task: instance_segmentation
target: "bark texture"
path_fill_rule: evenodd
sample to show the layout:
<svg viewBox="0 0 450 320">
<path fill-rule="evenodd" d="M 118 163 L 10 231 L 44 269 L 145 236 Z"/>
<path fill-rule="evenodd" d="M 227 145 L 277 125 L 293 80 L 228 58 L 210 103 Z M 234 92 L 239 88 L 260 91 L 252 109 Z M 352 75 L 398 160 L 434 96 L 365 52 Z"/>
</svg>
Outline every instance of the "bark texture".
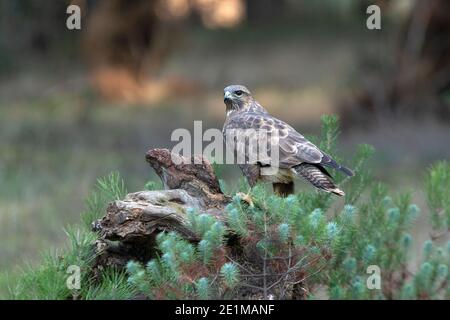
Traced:
<svg viewBox="0 0 450 320">
<path fill-rule="evenodd" d="M 150 191 L 141 191 L 128 194 L 124 199 L 115 201 L 109 204 L 105 216 L 93 223 L 93 230 L 99 233 L 99 238 L 95 245 L 97 256 L 96 267 L 97 271 L 109 266 L 124 267 L 130 259 L 145 262 L 155 255 L 155 239 L 158 233 L 165 231 L 176 231 L 189 241 L 198 241 L 197 236 L 185 226 L 187 209 L 193 208 L 212 215 L 222 221 L 221 213 L 229 199 L 222 193 L 217 179 L 209 162 L 201 156 L 196 156 L 189 159 L 172 153 L 166 149 L 152 149 L 146 153 L 146 159 L 163 182 L 164 190 Z"/>
</svg>

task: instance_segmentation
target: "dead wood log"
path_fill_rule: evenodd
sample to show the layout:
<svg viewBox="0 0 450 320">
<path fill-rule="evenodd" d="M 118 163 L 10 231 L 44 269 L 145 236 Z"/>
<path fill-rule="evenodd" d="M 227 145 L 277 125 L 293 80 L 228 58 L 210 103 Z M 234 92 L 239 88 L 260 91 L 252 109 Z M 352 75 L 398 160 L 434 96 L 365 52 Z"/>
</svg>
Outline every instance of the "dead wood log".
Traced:
<svg viewBox="0 0 450 320">
<path fill-rule="evenodd" d="M 154 169 L 163 182 L 164 190 L 150 191 L 141 191 L 129 194 L 123 199 L 110 203 L 106 211 L 106 215 L 93 223 L 93 230 L 99 233 L 99 238 L 96 243 L 95 248 L 97 258 L 95 271 L 111 266 L 122 268 L 130 260 L 145 262 L 152 258 L 155 253 L 155 239 L 158 233 L 165 231 L 176 231 L 189 241 L 198 241 L 197 235 L 186 227 L 186 216 L 188 207 L 213 215 L 218 219 L 222 221 L 222 212 L 229 199 L 222 193 L 217 179 L 209 162 L 200 155 L 189 159 L 173 154 L 167 149 L 153 149 L 146 153 L 146 159 Z"/>
<path fill-rule="evenodd" d="M 93 223 L 93 230 L 98 232 L 99 237 L 94 246 L 96 257 L 93 273 L 94 278 L 98 279 L 101 275 L 103 269 L 109 267 L 124 268 L 130 260 L 146 263 L 157 254 L 156 238 L 159 233 L 166 231 L 175 231 L 188 241 L 195 243 L 201 240 L 187 225 L 187 214 L 189 207 L 211 215 L 225 223 L 223 212 L 230 199 L 222 193 L 217 179 L 209 162 L 200 155 L 189 159 L 173 154 L 167 149 L 153 149 L 146 153 L 146 159 L 163 182 L 164 190 L 148 191 L 141 191 L 128 194 L 125 198 L 114 201 L 107 207 L 105 216 Z M 230 232 L 227 236 L 227 258 L 241 265 L 245 265 L 244 269 L 248 273 L 243 280 L 244 284 L 236 294 L 237 297 L 249 299 L 265 299 L 271 296 L 284 298 L 303 299 L 305 294 L 303 281 L 292 286 L 291 280 L 304 277 L 302 271 L 297 271 L 294 275 L 290 265 L 291 253 L 286 257 L 287 267 L 286 276 L 279 277 L 279 269 L 267 266 L 268 259 L 257 253 L 256 245 L 243 246 L 238 236 Z M 244 194 L 243 201 L 249 203 L 252 199 L 246 199 Z M 267 281 L 272 284 L 267 286 Z"/>
<path fill-rule="evenodd" d="M 146 159 L 150 164 L 162 181 L 165 189 L 182 189 L 195 198 L 200 202 L 202 206 L 209 208 L 222 208 L 227 199 L 220 189 L 220 185 L 208 160 L 199 155 L 188 159 L 176 154 L 172 154 L 168 149 L 153 149 L 146 153 Z"/>
</svg>

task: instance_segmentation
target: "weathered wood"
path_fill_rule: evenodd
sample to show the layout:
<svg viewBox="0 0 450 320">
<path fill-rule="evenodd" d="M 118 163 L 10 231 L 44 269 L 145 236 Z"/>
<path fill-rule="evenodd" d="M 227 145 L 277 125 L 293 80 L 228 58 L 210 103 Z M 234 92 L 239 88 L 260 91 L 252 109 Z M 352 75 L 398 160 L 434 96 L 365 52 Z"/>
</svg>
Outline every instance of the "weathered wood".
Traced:
<svg viewBox="0 0 450 320">
<path fill-rule="evenodd" d="M 198 199 L 203 206 L 222 208 L 223 204 L 227 202 L 225 195 L 221 191 L 219 183 L 215 175 L 212 167 L 208 160 L 199 155 L 189 159 L 185 157 L 172 153 L 166 149 L 152 149 L 146 153 L 146 159 L 150 164 L 161 179 L 165 189 L 184 189 L 192 196 Z"/>
<path fill-rule="evenodd" d="M 124 199 L 114 201 L 108 206 L 106 214 L 103 218 L 93 223 L 93 229 L 100 234 L 95 247 L 97 255 L 97 267 L 115 266 L 122 267 L 131 259 L 145 262 L 155 255 L 155 236 L 162 231 L 175 231 L 189 241 L 198 241 L 197 236 L 186 227 L 186 215 L 189 207 L 213 215 L 221 221 L 221 214 L 229 199 L 221 191 L 217 179 L 209 162 L 201 156 L 189 159 L 173 154 L 167 149 L 153 149 L 146 153 L 146 158 L 163 182 L 165 190 L 149 191 L 141 191 L 129 194 Z"/>
<path fill-rule="evenodd" d="M 201 239 L 187 226 L 187 214 L 189 207 L 212 215 L 225 223 L 223 212 L 229 200 L 222 192 L 216 177 L 209 162 L 201 157 L 188 159 L 172 154 L 166 149 L 153 149 L 146 153 L 146 158 L 163 182 L 165 190 L 143 191 L 128 194 L 125 198 L 110 203 L 103 218 L 93 223 L 93 228 L 100 236 L 95 244 L 96 262 L 93 271 L 95 277 L 99 278 L 103 269 L 107 267 L 123 268 L 131 260 L 146 263 L 157 254 L 156 236 L 163 231 L 175 231 L 188 241 L 195 243 Z M 254 299 L 265 299 L 272 297 L 299 299 L 304 298 L 303 282 L 298 280 L 304 278 L 303 271 L 293 268 L 290 261 L 293 254 L 290 250 L 286 260 L 286 276 L 279 277 L 279 262 L 275 270 L 268 258 L 259 254 L 256 242 L 245 247 L 237 235 L 231 233 L 226 235 L 227 241 L 227 258 L 244 267 L 246 275 L 241 279 L 244 283 L 236 294 L 237 298 Z M 252 200 L 248 195 L 240 194 L 242 200 L 253 206 Z"/>
</svg>

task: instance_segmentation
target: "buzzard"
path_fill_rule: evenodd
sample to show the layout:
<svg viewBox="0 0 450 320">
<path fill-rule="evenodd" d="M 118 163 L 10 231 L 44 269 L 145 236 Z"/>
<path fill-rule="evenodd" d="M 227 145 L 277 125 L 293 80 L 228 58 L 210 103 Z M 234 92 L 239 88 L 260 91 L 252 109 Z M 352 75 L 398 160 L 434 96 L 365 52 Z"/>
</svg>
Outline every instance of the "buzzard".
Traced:
<svg viewBox="0 0 450 320">
<path fill-rule="evenodd" d="M 229 85 L 224 90 L 224 102 L 226 106 L 226 119 L 223 129 L 223 135 L 227 148 L 231 148 L 235 155 L 244 154 L 246 160 L 238 165 L 252 187 L 259 181 L 267 181 L 272 182 L 274 191 L 283 197 L 294 192 L 294 178 L 300 176 L 320 190 L 342 196 L 346 195 L 334 183 L 326 167 L 338 170 L 349 176 L 354 176 L 352 171 L 338 163 L 286 123 L 270 115 L 253 97 L 249 90 L 241 85 Z M 255 161 L 250 161 L 249 153 L 253 149 L 247 145 L 236 144 L 236 137 L 230 138 L 228 132 L 238 130 L 257 132 L 261 130 L 271 133 L 277 132 L 278 156 L 277 167 L 273 175 L 262 174 L 262 170 L 276 162 L 265 161 L 260 158 Z"/>
</svg>

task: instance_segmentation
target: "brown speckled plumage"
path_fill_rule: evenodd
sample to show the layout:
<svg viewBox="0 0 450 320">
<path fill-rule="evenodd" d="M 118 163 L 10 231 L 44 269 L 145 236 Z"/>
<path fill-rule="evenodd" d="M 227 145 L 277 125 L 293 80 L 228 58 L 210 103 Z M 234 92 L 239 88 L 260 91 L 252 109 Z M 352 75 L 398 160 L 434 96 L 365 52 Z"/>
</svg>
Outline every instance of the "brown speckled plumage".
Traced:
<svg viewBox="0 0 450 320">
<path fill-rule="evenodd" d="M 315 187 L 319 189 L 324 191 L 333 193 L 340 196 L 344 196 L 346 194 L 336 186 L 332 180 L 330 176 L 325 173 L 315 165 L 306 163 L 303 163 L 293 168 L 296 172 Z"/>
<path fill-rule="evenodd" d="M 245 155 L 245 160 L 249 160 L 249 154 L 248 145 L 240 146 L 231 141 L 227 141 L 227 131 L 235 129 L 245 129 L 264 130 L 269 133 L 277 133 L 279 160 L 276 174 L 270 176 L 261 174 L 261 170 L 270 163 L 270 159 L 260 159 L 255 163 L 249 163 L 239 165 L 251 186 L 260 180 L 273 182 L 274 191 L 283 196 L 293 193 L 293 180 L 296 176 L 300 176 L 320 190 L 341 196 L 345 193 L 333 183 L 331 176 L 324 167 L 329 167 L 340 171 L 352 177 L 353 171 L 339 164 L 290 126 L 284 122 L 272 116 L 255 100 L 250 92 L 246 87 L 239 85 L 234 85 L 224 88 L 224 98 L 227 116 L 223 129 L 224 139 L 228 146 L 232 146 L 235 154 Z"/>
</svg>

